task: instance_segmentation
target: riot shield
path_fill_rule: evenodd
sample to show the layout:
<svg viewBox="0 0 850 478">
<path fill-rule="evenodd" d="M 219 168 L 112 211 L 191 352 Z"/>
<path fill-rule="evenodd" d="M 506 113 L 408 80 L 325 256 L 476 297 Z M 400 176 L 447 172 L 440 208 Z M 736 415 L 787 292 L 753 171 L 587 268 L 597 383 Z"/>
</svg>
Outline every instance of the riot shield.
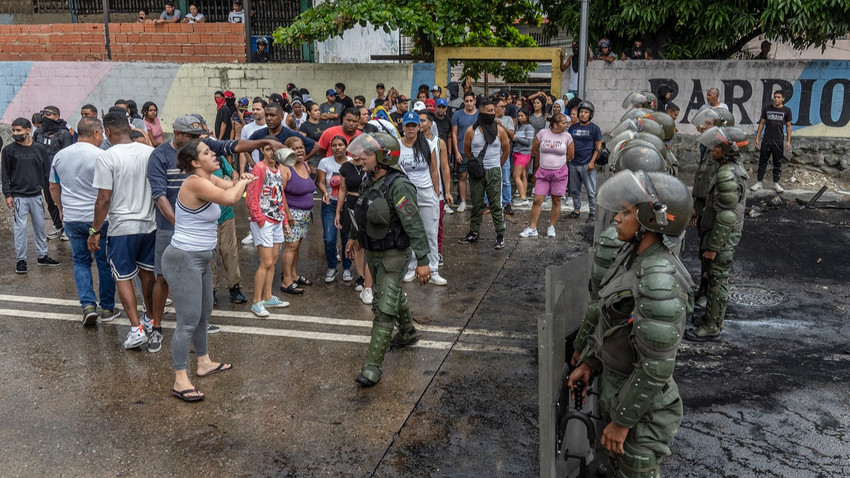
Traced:
<svg viewBox="0 0 850 478">
<path fill-rule="evenodd" d="M 599 424 L 589 418 L 590 413 L 598 417 L 598 403 L 596 395 L 588 394 L 580 410 L 575 410 L 566 387 L 566 380 L 571 370 L 569 360 L 574 351 L 572 345 L 582 321 L 590 298 L 588 287 L 593 254 L 589 252 L 558 266 L 549 266 L 546 271 L 546 300 L 545 313 L 538 319 L 539 363 L 539 398 L 540 461 L 541 477 L 549 478 L 578 477 L 592 468 L 597 451 L 595 446 L 599 435 Z"/>
</svg>

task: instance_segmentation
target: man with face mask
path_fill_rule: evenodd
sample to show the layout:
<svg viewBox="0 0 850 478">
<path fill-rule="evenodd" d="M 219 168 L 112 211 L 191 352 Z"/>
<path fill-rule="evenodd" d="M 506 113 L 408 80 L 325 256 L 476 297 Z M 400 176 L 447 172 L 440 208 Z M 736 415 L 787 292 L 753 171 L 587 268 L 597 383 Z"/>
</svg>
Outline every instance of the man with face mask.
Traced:
<svg viewBox="0 0 850 478">
<path fill-rule="evenodd" d="M 501 169 L 507 160 L 510 153 L 510 141 L 507 133 L 496 121 L 495 106 L 491 101 L 485 100 L 480 103 L 480 108 L 476 122 L 467 129 L 463 138 L 463 147 L 467 160 L 467 169 L 469 176 L 472 211 L 470 221 L 470 229 L 467 235 L 458 241 L 462 244 L 476 242 L 479 237 L 479 232 L 485 207 L 484 200 L 485 193 L 489 202 L 496 235 L 495 249 L 503 249 L 505 245 L 504 235 L 506 228 L 501 198 Z"/>
<path fill-rule="evenodd" d="M 371 339 L 366 358 L 357 382 L 366 388 L 375 384 L 381 379 L 383 359 L 388 349 L 412 345 L 419 341 L 420 335 L 414 326 L 406 295 L 402 288 L 402 280 L 413 250 L 417 264 L 415 272 L 423 286 L 431 279 L 428 255 L 430 250 L 417 203 L 417 190 L 403 172 L 398 163 L 400 152 L 399 142 L 391 134 L 379 132 L 360 135 L 352 141 L 348 148 L 349 155 L 362 157 L 367 176 L 361 185 L 359 198 L 352 212 L 353 222 L 345 253 L 352 258 L 356 240 L 365 251 L 366 261 L 374 280 L 372 308 L 374 318 Z M 398 326 L 399 332 L 391 338 L 394 326 Z"/>
<path fill-rule="evenodd" d="M 37 130 L 33 136 L 33 141 L 43 145 L 48 152 L 48 158 L 51 165 L 54 157 L 57 152 L 73 143 L 73 137 L 69 130 L 66 121 L 60 118 L 60 110 L 55 106 L 45 106 L 41 112 L 43 120 L 41 128 Z M 44 189 L 48 210 L 54 227 L 53 232 L 47 235 L 48 239 L 54 239 L 61 238 L 66 241 L 69 239 L 65 235 L 58 207 L 56 206 L 45 185 Z"/>
<path fill-rule="evenodd" d="M 35 142 L 31 139 L 32 123 L 25 118 L 17 118 L 12 123 L 12 138 L 15 142 L 2 149 L 2 188 L 7 208 L 12 209 L 14 216 L 14 235 L 16 258 L 16 272 L 20 274 L 27 273 L 26 255 L 27 251 L 27 234 L 26 227 L 30 215 L 33 223 L 34 240 L 38 255 L 38 265 L 54 267 L 61 264 L 48 256 L 44 224 L 43 190 L 48 178 L 50 166 L 49 153 L 43 145 Z"/>
</svg>

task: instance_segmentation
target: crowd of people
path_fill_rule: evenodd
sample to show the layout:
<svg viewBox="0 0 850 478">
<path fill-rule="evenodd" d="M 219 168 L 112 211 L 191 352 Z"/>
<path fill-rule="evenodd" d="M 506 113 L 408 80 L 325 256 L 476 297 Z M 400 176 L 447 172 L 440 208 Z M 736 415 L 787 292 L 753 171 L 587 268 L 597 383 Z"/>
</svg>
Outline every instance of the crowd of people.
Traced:
<svg viewBox="0 0 850 478">
<path fill-rule="evenodd" d="M 210 359 L 206 336 L 218 328 L 208 323 L 222 282 L 232 303 L 248 303 L 243 288 L 233 206 L 245 198 L 251 232 L 240 243 L 255 246 L 258 260 L 248 306 L 257 317 L 269 317 L 269 310 L 290 305 L 273 292 L 275 264 L 281 260 L 280 294 L 304 295 L 313 283 L 298 267 L 301 245 L 308 233 L 318 199 L 326 265 L 325 282 L 353 282 L 362 302 L 371 305 L 376 317 L 369 352 L 358 382 L 367 387 L 378 382 L 386 348 L 413 344 L 419 339 L 400 283 L 415 281 L 442 287 L 449 282 L 439 272 L 443 262 L 443 223 L 445 215 L 465 212 L 469 203 L 469 231 L 458 242 L 477 243 L 485 214 L 491 216 L 496 237 L 494 249 L 505 248 L 506 220 L 514 205 L 531 203 L 531 222 L 518 236 L 534 238 L 544 201 L 552 202 L 546 235 L 553 238 L 562 205 L 573 208 L 567 218 L 580 218 L 583 195 L 587 198 L 596 251 L 592 285 L 594 300 L 575 346 L 578 382 L 602 364 L 628 377 L 643 374 L 673 390 L 663 400 L 677 399 L 668 364 L 680 339 L 715 341 L 722 332 L 733 253 L 741 234 L 748 177 L 740 165 L 740 151 L 747 139 L 713 87 L 706 94 L 707 103 L 693 120 L 704 148 L 692 195 L 676 177 L 678 161 L 670 148 L 678 109 L 669 100 L 669 91 L 631 93 L 624 103 L 626 112 L 605 145 L 600 128 L 593 122 L 594 104 L 569 94 L 557 99 L 541 91 L 524 97 L 504 89 L 488 97 L 475 94 L 468 82 L 448 84 L 446 98 L 440 86 L 421 85 L 414 100 L 378 83 L 375 97 L 348 96 L 343 82 L 325 90 L 325 101 L 315 101 L 308 90 L 288 83 L 285 93 L 239 100 L 232 91 L 215 91 L 216 117 L 210 125 L 199 113 L 180 115 L 171 126 L 171 140 L 164 132 L 155 103 L 120 99 L 105 112 L 84 104 L 76 129 L 70 128 L 55 105 L 45 106 L 30 119 L 16 118 L 12 124 L 13 142 L 2 150 L 2 189 L 15 218 L 16 273 L 27 274 L 27 222 L 32 219 L 39 266 L 60 266 L 47 252 L 46 239 L 69 240 L 84 326 L 117 318 L 114 296 L 116 290 L 131 324 L 123 346 L 157 352 L 162 348 L 162 315 L 170 295 L 178 316 L 171 346 L 175 376 L 172 393 L 187 402 L 204 399 L 186 373 L 190 340 L 197 355 L 196 376 L 224 372 L 234 366 Z M 773 154 L 775 190 L 781 193 L 779 163 L 774 153 L 790 130 L 791 115 L 779 90 L 761 118 L 765 135 L 757 188 Z M 643 365 L 619 363 L 604 351 L 611 343 L 606 327 L 622 326 L 627 336 L 642 319 L 653 336 L 631 342 L 636 356 L 653 357 Z M 702 268 L 695 298 L 679 257 L 686 224 L 698 227 Z M 705 311 L 686 332 L 683 318 L 695 301 Z M 625 437 L 616 425 L 607 438 L 620 453 Z M 632 383 L 620 375 L 602 380 L 618 391 Z M 50 235 L 44 230 L 44 202 L 54 225 Z M 643 293 L 649 294 L 638 315 L 630 312 Z M 95 294 L 91 264 L 97 261 L 99 294 Z M 665 430 L 676 422 L 676 409 L 664 417 Z M 614 173 L 597 193 L 597 173 L 605 177 Z M 615 424 L 626 427 L 643 418 L 635 416 Z M 660 447 L 652 458 L 658 462 L 665 454 Z M 395 324 L 400 334 L 390 338 Z"/>
</svg>

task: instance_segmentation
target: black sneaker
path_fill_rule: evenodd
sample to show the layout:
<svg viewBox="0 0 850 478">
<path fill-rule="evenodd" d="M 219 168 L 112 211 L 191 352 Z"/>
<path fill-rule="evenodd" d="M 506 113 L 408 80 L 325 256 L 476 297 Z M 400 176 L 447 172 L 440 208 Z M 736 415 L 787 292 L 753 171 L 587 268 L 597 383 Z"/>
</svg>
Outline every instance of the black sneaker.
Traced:
<svg viewBox="0 0 850 478">
<path fill-rule="evenodd" d="M 462 244 L 472 243 L 477 241 L 479 237 L 479 233 L 475 232 L 469 232 L 465 237 L 461 238 L 458 242 Z"/>
<path fill-rule="evenodd" d="M 214 325 L 208 325 L 207 332 L 208 334 L 212 334 L 217 333 L 222 329 L 218 326 Z"/>
<path fill-rule="evenodd" d="M 248 299 L 242 294 L 241 289 L 239 283 L 229 290 L 229 293 L 231 302 L 239 304 L 246 303 Z"/>
<path fill-rule="evenodd" d="M 595 221 L 595 214 L 591 213 L 592 214 L 589 214 L 586 220 L 586 223 L 591 223 Z"/>
<path fill-rule="evenodd" d="M 512 205 L 509 203 L 504 206 L 504 211 L 505 215 L 509 215 L 510 216 L 514 215 L 514 213 L 512 209 Z"/>
<path fill-rule="evenodd" d="M 27 264 L 25 260 L 18 260 L 16 264 L 15 271 L 16 273 L 21 274 L 25 274 L 28 272 L 27 269 Z"/>
<path fill-rule="evenodd" d="M 37 263 L 38 266 L 57 267 L 61 265 L 61 263 L 53 259 L 46 255 L 44 257 L 38 258 Z"/>
<path fill-rule="evenodd" d="M 494 247 L 496 249 L 503 249 L 505 246 L 505 239 L 503 234 L 498 234 L 496 240 Z"/>
</svg>

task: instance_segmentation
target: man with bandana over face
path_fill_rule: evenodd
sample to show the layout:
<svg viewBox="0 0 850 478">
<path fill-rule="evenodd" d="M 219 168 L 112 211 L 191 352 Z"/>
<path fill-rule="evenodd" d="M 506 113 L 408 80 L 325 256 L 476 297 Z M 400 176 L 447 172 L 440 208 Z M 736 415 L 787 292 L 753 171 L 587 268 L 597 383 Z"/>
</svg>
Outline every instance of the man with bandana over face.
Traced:
<svg viewBox="0 0 850 478">
<path fill-rule="evenodd" d="M 73 143 L 73 137 L 69 130 L 66 121 L 60 118 L 60 110 L 55 106 L 45 106 L 41 113 L 43 118 L 42 125 L 35 133 L 33 137 L 34 142 L 42 145 L 47 149 L 50 166 L 56 153 Z M 64 233 L 62 221 L 59 210 L 48 191 L 48 184 L 44 185 L 44 195 L 48 210 L 54 227 L 53 232 L 47 235 L 48 239 L 57 239 L 68 240 Z"/>
<path fill-rule="evenodd" d="M 506 132 L 495 120 L 495 105 L 490 101 L 482 101 L 479 106 L 478 121 L 467 129 L 463 139 L 463 149 L 466 157 L 470 183 L 472 210 L 470 221 L 470 232 L 458 241 L 463 244 L 475 242 L 479 239 L 479 232 L 485 207 L 484 202 L 485 192 L 489 202 L 496 235 L 495 249 L 503 249 L 505 244 L 504 236 L 506 229 L 501 198 L 501 167 L 510 155 L 510 141 Z"/>
</svg>

